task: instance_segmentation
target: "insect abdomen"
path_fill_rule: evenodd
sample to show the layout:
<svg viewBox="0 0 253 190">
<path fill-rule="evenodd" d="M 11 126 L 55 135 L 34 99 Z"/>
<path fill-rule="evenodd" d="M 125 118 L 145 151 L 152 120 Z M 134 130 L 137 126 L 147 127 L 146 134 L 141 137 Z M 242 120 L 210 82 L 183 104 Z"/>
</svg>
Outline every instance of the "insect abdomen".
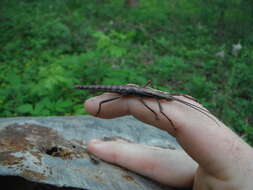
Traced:
<svg viewBox="0 0 253 190">
<path fill-rule="evenodd" d="M 78 85 L 74 87 L 77 89 L 90 90 L 101 91 L 106 92 L 110 92 L 121 93 L 122 89 L 124 88 L 123 85 Z"/>
</svg>

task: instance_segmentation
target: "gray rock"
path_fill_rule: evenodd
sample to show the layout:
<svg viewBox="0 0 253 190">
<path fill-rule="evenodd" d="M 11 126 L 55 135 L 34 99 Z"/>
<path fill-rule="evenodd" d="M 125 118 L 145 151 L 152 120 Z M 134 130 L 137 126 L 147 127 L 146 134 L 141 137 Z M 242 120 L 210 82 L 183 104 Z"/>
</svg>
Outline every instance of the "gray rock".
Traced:
<svg viewBox="0 0 253 190">
<path fill-rule="evenodd" d="M 105 137 L 105 140 L 114 139 L 109 136 L 118 136 L 139 143 L 155 146 L 171 148 L 180 148 L 175 139 L 164 132 L 160 130 L 140 122 L 131 117 L 127 117 L 109 120 L 98 119 L 90 116 L 78 116 L 76 117 L 34 117 L 14 118 L 0 119 L 0 176 L 5 176 L 6 182 L 9 176 L 18 176 L 13 178 L 14 182 L 17 177 L 24 179 L 34 187 L 40 184 L 40 188 L 30 188 L 33 189 L 43 189 L 42 186 L 59 188 L 67 187 L 70 189 L 107 190 L 122 190 L 126 189 L 141 190 L 172 190 L 173 188 L 163 186 L 152 181 L 120 167 L 104 162 L 91 156 L 86 150 L 86 142 L 91 139 Z"/>
</svg>

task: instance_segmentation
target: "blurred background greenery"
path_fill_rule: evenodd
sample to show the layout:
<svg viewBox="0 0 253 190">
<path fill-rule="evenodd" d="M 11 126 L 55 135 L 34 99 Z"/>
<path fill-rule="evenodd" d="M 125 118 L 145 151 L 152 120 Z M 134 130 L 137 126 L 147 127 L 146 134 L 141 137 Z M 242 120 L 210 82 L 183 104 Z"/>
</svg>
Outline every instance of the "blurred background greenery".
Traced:
<svg viewBox="0 0 253 190">
<path fill-rule="evenodd" d="M 82 103 L 91 93 L 73 90 L 74 84 L 125 84 L 130 83 L 143 84 L 150 78 L 153 82 L 153 87 L 170 92 L 186 93 L 196 98 L 248 142 L 253 144 L 253 12 L 253 0 L 175 0 L 42 0 L 1 0 L 0 7 L 0 117 L 29 116 L 76 115 L 85 114 Z"/>
</svg>

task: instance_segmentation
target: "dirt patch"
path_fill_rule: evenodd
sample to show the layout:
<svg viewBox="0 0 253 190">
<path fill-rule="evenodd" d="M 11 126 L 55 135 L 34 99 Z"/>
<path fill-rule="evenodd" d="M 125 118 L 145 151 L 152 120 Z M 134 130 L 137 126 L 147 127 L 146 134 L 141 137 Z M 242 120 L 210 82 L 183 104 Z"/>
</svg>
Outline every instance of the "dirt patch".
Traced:
<svg viewBox="0 0 253 190">
<path fill-rule="evenodd" d="M 0 162 L 2 165 L 6 165 L 10 166 L 18 164 L 20 161 L 24 159 L 23 157 L 19 157 L 13 156 L 11 153 L 13 152 L 7 151 L 5 152 L 1 152 L 0 155 Z"/>
<path fill-rule="evenodd" d="M 37 172 L 30 170 L 24 170 L 23 172 L 22 170 L 21 176 L 26 177 L 24 178 L 30 179 L 32 177 L 33 180 L 34 178 L 37 179 L 42 180 L 47 178 L 47 176 L 42 173 Z"/>
<path fill-rule="evenodd" d="M 44 174 L 35 172 L 36 171 L 27 170 L 27 165 L 25 169 L 24 161 L 29 159 L 36 165 L 42 165 L 42 157 L 47 156 L 58 157 L 65 160 L 82 158 L 88 155 L 86 151 L 83 144 L 80 144 L 76 141 L 71 141 L 66 139 L 55 131 L 47 127 L 43 126 L 26 123 L 27 124 L 14 124 L 6 126 L 4 129 L 0 130 L 0 164 L 5 166 L 14 167 L 18 167 L 22 171 L 22 175 L 40 179 L 45 177 Z M 33 156 L 32 160 L 30 156 Z"/>
</svg>

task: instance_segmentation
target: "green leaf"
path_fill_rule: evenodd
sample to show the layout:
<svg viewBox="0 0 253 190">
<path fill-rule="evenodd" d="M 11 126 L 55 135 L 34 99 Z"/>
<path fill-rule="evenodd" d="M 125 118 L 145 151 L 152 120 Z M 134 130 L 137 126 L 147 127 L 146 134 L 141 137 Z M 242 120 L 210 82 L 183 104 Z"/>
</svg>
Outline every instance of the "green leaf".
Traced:
<svg viewBox="0 0 253 190">
<path fill-rule="evenodd" d="M 74 115 L 81 115 L 88 114 L 88 113 L 85 109 L 84 111 L 83 105 L 77 105 L 75 106 L 74 107 Z"/>
<path fill-rule="evenodd" d="M 32 113 L 33 111 L 33 106 L 30 104 L 24 104 L 22 105 L 17 108 L 17 112 L 22 113 Z"/>
</svg>

